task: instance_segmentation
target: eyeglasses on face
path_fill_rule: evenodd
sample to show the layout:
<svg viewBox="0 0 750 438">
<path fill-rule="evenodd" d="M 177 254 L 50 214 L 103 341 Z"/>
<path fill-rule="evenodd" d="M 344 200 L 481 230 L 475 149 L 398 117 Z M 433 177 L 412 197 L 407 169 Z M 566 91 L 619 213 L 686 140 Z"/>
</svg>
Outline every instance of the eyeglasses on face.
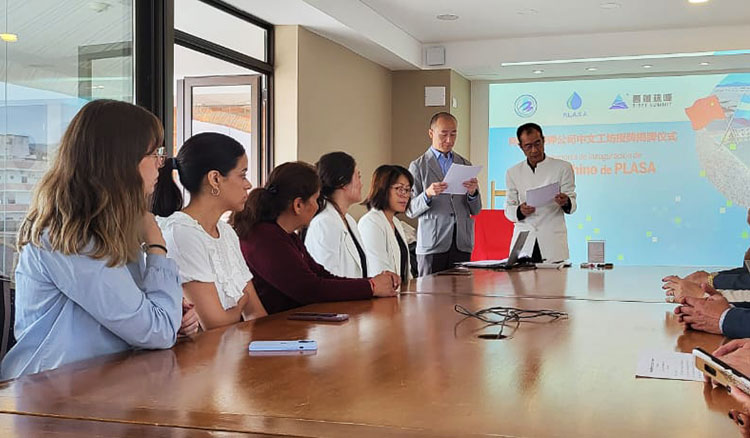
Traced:
<svg viewBox="0 0 750 438">
<path fill-rule="evenodd" d="M 401 195 L 409 195 L 411 192 L 411 188 L 410 186 L 398 185 L 394 185 L 390 187 Z"/>
<path fill-rule="evenodd" d="M 166 146 L 162 146 L 157 148 L 148 156 L 155 158 L 156 162 L 160 167 L 164 165 L 167 156 L 166 155 Z"/>
<path fill-rule="evenodd" d="M 533 148 L 540 149 L 541 149 L 543 145 L 543 139 L 539 139 L 532 143 L 522 144 L 521 147 L 524 152 L 528 152 L 532 150 Z"/>
</svg>

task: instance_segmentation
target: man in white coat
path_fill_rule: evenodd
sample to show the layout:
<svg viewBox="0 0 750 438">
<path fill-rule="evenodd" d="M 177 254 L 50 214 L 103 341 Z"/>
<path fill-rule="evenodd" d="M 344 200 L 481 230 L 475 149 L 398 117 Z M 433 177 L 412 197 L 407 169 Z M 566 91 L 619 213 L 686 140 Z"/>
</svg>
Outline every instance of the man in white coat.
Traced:
<svg viewBox="0 0 750 438">
<path fill-rule="evenodd" d="M 517 128 L 517 139 L 526 159 L 506 171 L 506 191 L 505 216 L 515 224 L 513 238 L 511 244 L 511 249 L 520 232 L 529 230 L 529 235 L 522 250 L 522 254 L 531 255 L 534 262 L 554 262 L 566 260 L 569 256 L 566 225 L 564 215 L 573 213 L 576 209 L 575 177 L 572 165 L 565 161 L 546 156 L 544 149 L 544 139 L 542 128 L 534 123 L 527 123 Z M 556 195 L 553 202 L 536 208 L 526 204 L 526 194 L 528 190 L 548 185 L 556 182 L 560 185 L 560 193 Z"/>
</svg>

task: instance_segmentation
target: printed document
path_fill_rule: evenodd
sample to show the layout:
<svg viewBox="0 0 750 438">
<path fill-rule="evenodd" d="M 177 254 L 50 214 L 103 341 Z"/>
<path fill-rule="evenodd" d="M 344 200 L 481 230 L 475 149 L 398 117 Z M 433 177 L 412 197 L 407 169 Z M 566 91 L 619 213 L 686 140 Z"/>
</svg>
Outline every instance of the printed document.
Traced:
<svg viewBox="0 0 750 438">
<path fill-rule="evenodd" d="M 526 192 L 526 205 L 533 207 L 540 207 L 553 202 L 556 195 L 560 193 L 560 184 L 557 182 L 537 188 L 528 190 Z"/>
<path fill-rule="evenodd" d="M 481 170 L 483 166 L 471 166 L 456 164 L 452 164 L 444 178 L 443 182 L 448 183 L 448 188 L 442 193 L 453 194 L 466 194 L 467 190 L 463 185 L 464 182 L 476 177 Z"/>
<path fill-rule="evenodd" d="M 636 376 L 641 377 L 673 380 L 704 381 L 703 373 L 695 367 L 695 360 L 692 354 L 687 353 L 656 351 L 644 351 L 639 355 L 636 372 Z"/>
</svg>

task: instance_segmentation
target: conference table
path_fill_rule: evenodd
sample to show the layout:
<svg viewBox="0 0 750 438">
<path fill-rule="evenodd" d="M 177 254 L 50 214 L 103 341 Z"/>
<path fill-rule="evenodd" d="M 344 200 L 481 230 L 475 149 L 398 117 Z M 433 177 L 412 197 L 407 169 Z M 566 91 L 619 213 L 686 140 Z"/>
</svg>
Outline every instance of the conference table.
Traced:
<svg viewBox="0 0 750 438">
<path fill-rule="evenodd" d="M 698 382 L 635 378 L 636 363 L 641 351 L 690 352 L 696 345 L 712 351 L 723 342 L 722 336 L 683 330 L 673 313 L 674 305 L 664 302 L 660 279 L 671 273 L 685 274 L 695 269 L 667 267 L 616 267 L 602 272 L 575 268 L 510 272 L 476 269 L 426 277 L 410 282 L 398 297 L 358 301 L 313 304 L 297 310 L 348 313 L 350 320 L 336 324 L 287 320 L 288 312 L 202 333 L 167 350 L 130 352 L 92 359 L 0 384 L 0 431 L 3 437 L 47 436 L 43 431 L 60 429 L 59 436 L 180 436 L 429 437 L 483 436 L 530 437 L 669 436 L 740 436 L 726 411 L 739 407 L 725 390 Z M 455 312 L 456 304 L 472 310 L 495 306 L 566 311 L 568 318 L 550 322 L 527 323 L 503 329 L 504 339 L 496 338 L 499 329 Z M 250 340 L 311 339 L 318 341 L 318 351 L 312 355 L 253 356 L 247 352 Z"/>
</svg>

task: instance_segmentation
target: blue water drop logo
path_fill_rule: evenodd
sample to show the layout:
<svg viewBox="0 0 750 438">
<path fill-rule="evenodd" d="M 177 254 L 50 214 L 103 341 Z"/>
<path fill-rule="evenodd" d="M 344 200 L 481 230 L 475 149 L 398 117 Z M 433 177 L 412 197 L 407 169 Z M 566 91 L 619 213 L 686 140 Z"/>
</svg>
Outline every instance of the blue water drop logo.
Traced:
<svg viewBox="0 0 750 438">
<path fill-rule="evenodd" d="M 573 93 L 569 98 L 567 101 L 567 107 L 572 110 L 578 110 L 582 105 L 582 99 L 580 95 L 576 92 L 573 92 Z"/>
</svg>

